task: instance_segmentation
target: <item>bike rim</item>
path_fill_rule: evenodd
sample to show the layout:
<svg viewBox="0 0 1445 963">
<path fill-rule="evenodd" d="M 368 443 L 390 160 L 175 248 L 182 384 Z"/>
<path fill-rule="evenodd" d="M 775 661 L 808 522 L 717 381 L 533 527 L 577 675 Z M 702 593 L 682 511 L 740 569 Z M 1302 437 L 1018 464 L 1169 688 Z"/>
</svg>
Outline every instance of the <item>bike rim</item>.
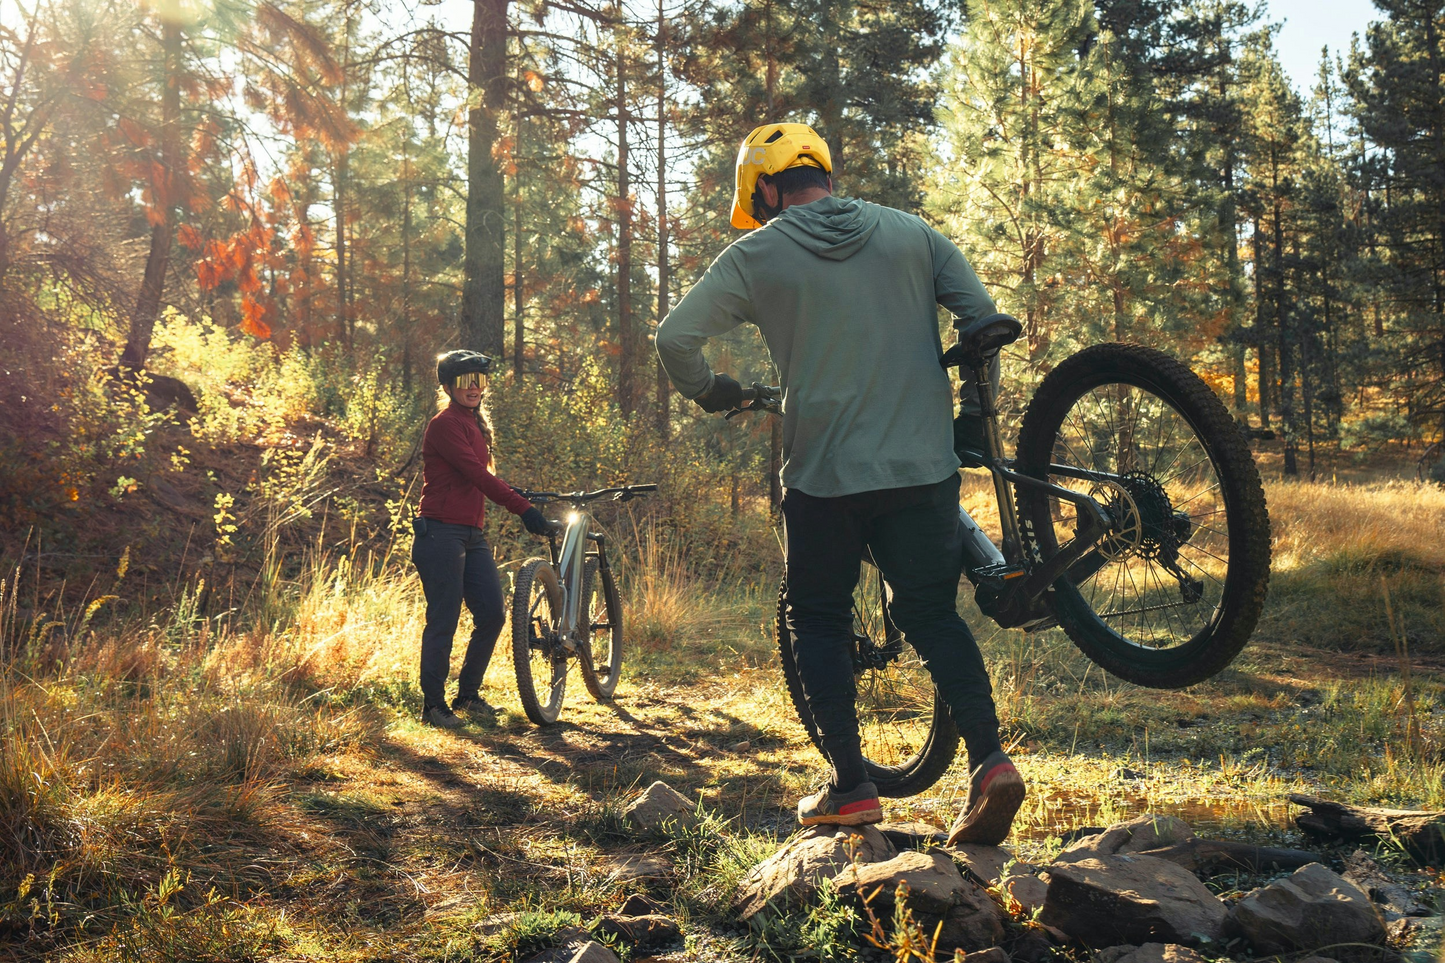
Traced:
<svg viewBox="0 0 1445 963">
<path fill-rule="evenodd" d="M 884 592 L 882 580 L 876 569 L 866 566 L 854 599 L 856 703 L 864 758 L 876 766 L 900 771 L 914 766 L 926 751 L 934 731 L 935 691 L 929 671 L 914 649 L 894 630 L 891 637 L 884 616 Z"/>
<path fill-rule="evenodd" d="M 1109 476 L 1108 480 L 1082 480 L 1051 474 L 1050 482 L 1093 496 L 1116 519 L 1112 533 L 1071 569 L 1071 583 L 1098 622 L 1123 641 L 1145 649 L 1162 650 L 1182 646 L 1207 633 L 1220 616 L 1230 567 L 1230 528 L 1226 490 L 1216 462 L 1190 421 L 1175 407 L 1146 386 L 1110 382 L 1084 391 L 1065 413 L 1054 441 L 1052 460 Z M 1049 501 L 1052 530 L 1046 534 L 1054 546 L 1069 541 L 1079 524 L 1074 506 L 1053 497 Z"/>
</svg>

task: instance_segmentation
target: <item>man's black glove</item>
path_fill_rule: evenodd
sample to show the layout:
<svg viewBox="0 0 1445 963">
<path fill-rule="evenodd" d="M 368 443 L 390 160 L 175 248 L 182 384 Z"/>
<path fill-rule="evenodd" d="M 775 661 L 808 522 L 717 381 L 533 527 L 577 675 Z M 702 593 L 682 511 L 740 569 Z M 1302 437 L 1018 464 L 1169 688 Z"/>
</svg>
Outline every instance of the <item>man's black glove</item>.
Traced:
<svg viewBox="0 0 1445 963">
<path fill-rule="evenodd" d="M 545 518 L 538 508 L 532 506 L 520 516 L 527 531 L 533 535 L 544 536 L 555 534 L 556 526 Z"/>
<path fill-rule="evenodd" d="M 742 386 L 727 374 L 714 374 L 714 380 L 710 390 L 692 400 L 706 411 L 711 413 L 731 410 L 742 407 Z"/>
</svg>

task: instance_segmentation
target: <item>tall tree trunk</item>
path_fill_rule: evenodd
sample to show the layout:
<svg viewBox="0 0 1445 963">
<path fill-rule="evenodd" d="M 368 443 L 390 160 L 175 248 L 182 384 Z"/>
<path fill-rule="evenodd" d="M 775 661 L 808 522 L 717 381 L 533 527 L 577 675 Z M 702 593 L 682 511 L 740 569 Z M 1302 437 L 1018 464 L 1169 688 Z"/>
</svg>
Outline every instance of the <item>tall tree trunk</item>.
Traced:
<svg viewBox="0 0 1445 963">
<path fill-rule="evenodd" d="M 619 347 L 618 405 L 624 416 L 630 416 L 634 408 L 636 348 L 630 289 L 632 232 L 629 168 L 629 156 L 625 58 L 623 48 L 623 39 L 619 34 L 617 54 L 617 96 L 616 105 L 618 138 L 617 169 L 617 210 L 618 226 L 616 294 L 617 298 Z"/>
<path fill-rule="evenodd" d="M 505 341 L 504 178 L 492 151 L 498 139 L 499 117 L 505 101 L 507 14 L 509 0 L 474 0 L 467 83 L 473 100 L 468 112 L 468 189 L 466 211 L 463 296 L 459 335 L 463 347 L 497 356 L 501 354 Z"/>
<path fill-rule="evenodd" d="M 513 371 L 515 384 L 521 385 L 524 377 L 523 362 L 525 339 L 523 252 L 522 238 L 523 200 L 521 152 L 524 120 L 519 116 L 516 121 L 516 149 L 518 162 L 515 166 L 514 184 L 516 197 L 514 206 L 513 241 L 513 276 L 512 280 L 514 325 L 513 352 Z"/>
<path fill-rule="evenodd" d="M 180 182 L 182 158 L 180 154 L 179 139 L 181 32 L 179 22 L 167 17 L 162 23 L 163 71 L 161 142 L 161 180 L 152 184 L 153 202 L 159 214 L 159 221 L 152 226 L 150 244 L 141 287 L 130 323 L 127 342 L 120 360 L 120 364 L 136 370 L 142 369 L 147 360 L 155 322 L 158 317 L 175 229 L 174 213 Z"/>
<path fill-rule="evenodd" d="M 409 141 L 410 130 L 402 139 L 403 163 L 402 272 L 402 309 L 401 326 L 403 357 L 403 395 L 410 396 L 412 385 L 412 346 L 413 324 L 411 297 L 412 184 L 413 171 L 409 153 Z"/>
<path fill-rule="evenodd" d="M 1263 257 L 1262 220 L 1257 214 L 1253 219 L 1253 229 L 1251 239 L 1255 304 L 1255 315 L 1253 333 L 1258 363 L 1256 375 L 1259 413 L 1262 428 L 1270 428 L 1271 370 L 1266 320 L 1266 296 L 1263 276 L 1265 269 Z"/>
<path fill-rule="evenodd" d="M 666 113 L 667 92 L 666 41 L 666 22 L 662 0 L 658 0 L 657 38 L 658 72 L 658 99 L 657 132 L 658 153 L 657 210 L 658 227 L 657 244 L 658 268 L 657 322 L 660 326 L 670 308 L 670 269 L 667 200 Z M 666 443 L 670 433 L 670 382 L 659 358 L 655 363 L 656 405 L 656 427 L 659 438 Z"/>
<path fill-rule="evenodd" d="M 338 341 L 349 349 L 352 345 L 351 330 L 349 322 L 349 308 L 351 300 L 349 285 L 350 277 L 347 244 L 346 221 L 346 199 L 345 190 L 348 171 L 348 149 L 343 145 L 336 159 L 333 176 L 334 195 L 333 200 L 335 223 L 336 276 Z"/>
<path fill-rule="evenodd" d="M 1271 187 L 1273 196 L 1272 241 L 1273 269 L 1275 277 L 1275 295 L 1273 301 L 1273 320 L 1278 341 L 1280 410 L 1284 436 L 1283 475 L 1290 477 L 1298 476 L 1298 429 L 1294 408 L 1294 383 L 1295 373 L 1292 326 L 1285 303 L 1285 274 L 1283 258 L 1284 245 L 1278 157 L 1271 150 Z"/>
</svg>

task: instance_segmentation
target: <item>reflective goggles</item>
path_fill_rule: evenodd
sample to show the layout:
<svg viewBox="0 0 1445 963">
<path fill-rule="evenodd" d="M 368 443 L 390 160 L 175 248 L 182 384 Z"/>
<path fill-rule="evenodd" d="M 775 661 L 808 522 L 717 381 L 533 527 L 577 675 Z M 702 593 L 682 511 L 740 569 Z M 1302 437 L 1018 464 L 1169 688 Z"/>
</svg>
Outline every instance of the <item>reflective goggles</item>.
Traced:
<svg viewBox="0 0 1445 963">
<path fill-rule="evenodd" d="M 452 379 L 450 383 L 452 388 L 459 389 L 463 389 L 475 387 L 485 387 L 487 382 L 487 375 L 480 372 L 469 372 L 457 376 Z"/>
</svg>

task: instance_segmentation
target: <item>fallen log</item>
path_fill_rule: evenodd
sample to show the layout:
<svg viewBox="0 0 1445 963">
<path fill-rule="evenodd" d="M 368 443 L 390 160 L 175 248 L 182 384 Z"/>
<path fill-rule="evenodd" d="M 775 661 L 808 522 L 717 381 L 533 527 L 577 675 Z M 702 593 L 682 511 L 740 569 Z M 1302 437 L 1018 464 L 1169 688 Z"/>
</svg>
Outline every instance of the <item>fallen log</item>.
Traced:
<svg viewBox="0 0 1445 963">
<path fill-rule="evenodd" d="M 1398 842 L 1410 855 L 1424 862 L 1437 864 L 1445 855 L 1445 812 L 1404 810 L 1358 807 L 1306 795 L 1291 793 L 1287 797 L 1290 802 L 1309 809 L 1295 816 L 1295 825 L 1308 834 L 1323 838 L 1390 840 Z"/>
<path fill-rule="evenodd" d="M 1256 872 L 1270 869 L 1293 870 L 1308 864 L 1321 861 L 1318 855 L 1305 851 L 1256 846 L 1242 843 L 1193 837 L 1182 842 L 1164 847 L 1137 852 L 1130 855 L 1151 856 L 1170 861 L 1198 875 L 1207 876 L 1226 869 L 1239 869 Z"/>
</svg>

